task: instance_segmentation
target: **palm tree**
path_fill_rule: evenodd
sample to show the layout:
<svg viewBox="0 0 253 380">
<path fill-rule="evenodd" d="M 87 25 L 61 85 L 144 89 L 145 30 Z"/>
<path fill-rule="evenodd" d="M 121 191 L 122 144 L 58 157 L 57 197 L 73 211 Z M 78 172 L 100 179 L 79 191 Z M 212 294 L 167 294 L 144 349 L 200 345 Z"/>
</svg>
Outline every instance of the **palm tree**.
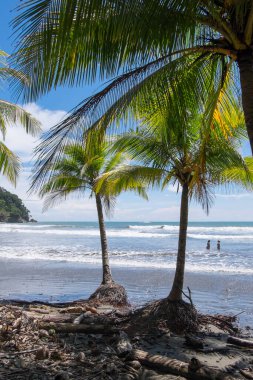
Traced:
<svg viewBox="0 0 253 380">
<path fill-rule="evenodd" d="M 124 159 L 123 155 L 119 153 L 112 156 L 108 154 L 108 143 L 104 140 L 100 142 L 94 134 L 91 136 L 87 136 L 83 144 L 70 144 L 66 146 L 60 158 L 55 165 L 52 165 L 51 170 L 48 174 L 48 180 L 40 190 L 40 196 L 47 196 L 45 202 L 45 210 L 56 202 L 66 198 L 68 195 L 77 194 L 84 195 L 87 191 L 90 197 L 95 197 L 99 225 L 102 256 L 102 280 L 101 285 L 90 298 L 98 298 L 106 302 L 116 302 L 119 304 L 127 304 L 127 296 L 124 288 L 113 281 L 109 261 L 109 256 L 103 208 L 108 216 L 111 210 L 114 205 L 116 196 L 123 190 L 133 190 L 144 197 L 146 197 L 145 191 L 142 185 L 136 180 L 123 189 L 115 186 L 113 194 L 100 191 L 95 192 L 96 181 L 99 176 L 112 170 L 117 171 Z"/>
<path fill-rule="evenodd" d="M 4 141 L 8 128 L 12 125 L 18 122 L 25 128 L 26 132 L 30 134 L 35 135 L 40 131 L 40 123 L 33 117 L 27 112 L 19 106 L 1 99 L 0 102 L 0 131 Z M 18 156 L 13 152 L 5 145 L 3 141 L 0 141 L 0 173 L 6 176 L 11 183 L 16 184 L 16 180 L 20 169 L 20 164 Z M 5 81 L 12 77 L 18 78 L 22 82 L 26 81 L 25 76 L 21 73 L 14 70 L 6 66 L 4 60 L 8 55 L 4 52 L 0 50 L 0 62 L 2 67 L 0 67 L 0 79 Z"/>
<path fill-rule="evenodd" d="M 176 76 L 181 76 L 182 69 L 188 73 L 188 79 L 181 84 L 189 87 L 196 97 L 200 99 L 206 76 L 211 79 L 215 86 L 212 99 L 214 103 L 224 97 L 225 87 L 232 87 L 242 94 L 243 107 L 249 139 L 253 153 L 253 104 L 251 100 L 253 95 L 253 3 L 249 0 L 163 0 L 130 1 L 114 0 L 74 0 L 70 2 L 49 0 L 45 1 L 31 0 L 20 7 L 20 12 L 13 23 L 17 35 L 19 51 L 16 56 L 18 66 L 34 80 L 27 96 L 35 97 L 59 85 L 80 85 L 84 83 L 120 75 L 96 95 L 88 99 L 76 109 L 73 115 L 65 120 L 59 127 L 59 133 L 69 131 L 85 118 L 90 117 L 91 126 L 116 101 L 121 103 L 121 110 L 114 111 L 119 117 L 132 100 L 137 98 L 139 93 L 145 94 L 151 83 L 162 83 L 165 77 L 167 82 Z"/>
<path fill-rule="evenodd" d="M 160 308 L 162 313 L 166 312 L 169 323 L 173 323 L 173 328 L 179 329 L 193 327 L 196 320 L 196 314 L 195 309 L 188 305 L 185 313 L 182 300 L 184 281 L 188 219 L 189 202 L 193 199 L 202 205 L 207 214 L 213 201 L 215 185 L 231 185 L 235 183 L 251 190 L 253 189 L 253 181 L 252 158 L 244 160 L 238 152 L 238 138 L 243 136 L 243 128 L 239 125 L 233 136 L 224 137 L 221 129 L 214 129 L 206 128 L 205 118 L 196 111 L 191 112 L 186 108 L 183 119 L 188 122 L 175 125 L 178 121 L 174 116 L 173 106 L 162 112 L 160 106 L 155 109 L 144 108 L 140 114 L 140 126 L 137 133 L 129 133 L 119 138 L 112 147 L 113 151 L 127 153 L 133 160 L 141 163 L 143 165 L 126 165 L 119 170 L 107 173 L 100 178 L 97 184 L 97 190 L 113 191 L 114 186 L 126 185 L 130 178 L 134 177 L 147 186 L 158 186 L 164 189 L 170 183 L 177 186 L 181 191 L 180 217 L 178 246 L 176 268 L 173 284 L 167 299 L 161 303 Z M 222 114 L 215 120 L 225 127 L 226 123 L 226 115 Z M 234 108 L 232 112 L 240 118 L 241 113 L 239 108 Z"/>
<path fill-rule="evenodd" d="M 200 120 L 190 120 L 190 116 L 188 125 L 182 125 L 177 128 L 168 128 L 168 118 L 156 128 L 147 127 L 137 133 L 128 134 L 118 139 L 115 143 L 113 149 L 119 152 L 127 152 L 134 161 L 142 162 L 145 166 L 137 165 L 124 166 L 119 170 L 105 174 L 99 181 L 98 188 L 102 188 L 105 182 L 107 189 L 112 189 L 115 184 L 122 183 L 133 177 L 152 186 L 160 186 L 163 190 L 170 182 L 181 190 L 181 198 L 179 232 L 178 251 L 176 270 L 174 281 L 169 296 L 170 301 L 181 301 L 184 278 L 185 259 L 188 218 L 189 200 L 194 199 L 201 204 L 207 213 L 214 197 L 214 186 L 228 183 L 244 181 L 245 185 L 250 183 L 249 175 L 246 162 L 242 158 L 231 142 L 214 132 L 206 136 Z"/>
</svg>

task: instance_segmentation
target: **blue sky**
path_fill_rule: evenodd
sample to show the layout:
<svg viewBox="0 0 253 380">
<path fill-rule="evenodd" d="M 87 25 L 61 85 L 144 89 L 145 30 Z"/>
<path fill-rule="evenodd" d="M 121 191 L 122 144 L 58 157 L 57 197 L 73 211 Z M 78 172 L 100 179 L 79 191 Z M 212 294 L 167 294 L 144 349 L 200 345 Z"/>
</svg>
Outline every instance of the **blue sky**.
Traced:
<svg viewBox="0 0 253 380">
<path fill-rule="evenodd" d="M 35 194 L 28 197 L 27 192 L 31 167 L 32 150 L 36 146 L 37 140 L 26 135 L 20 127 L 10 127 L 5 143 L 20 156 L 23 164 L 23 169 L 16 187 L 11 186 L 2 176 L 0 185 L 20 196 L 34 217 L 40 221 L 83 221 L 96 220 L 96 212 L 94 200 L 86 198 L 80 199 L 71 198 L 43 214 L 42 211 L 42 202 Z M 170 186 L 162 192 L 158 191 L 149 191 L 149 203 L 132 194 L 124 194 L 119 197 L 115 210 L 113 220 L 138 221 L 177 221 L 179 217 L 179 208 L 180 194 L 176 194 L 176 190 Z M 96 92 L 102 83 L 96 83 L 95 85 L 76 88 L 59 88 L 40 98 L 36 103 L 23 105 L 26 109 L 40 120 L 45 130 L 57 123 L 71 109 L 85 98 Z M 207 218 L 201 207 L 193 202 L 190 207 L 190 221 L 252 221 L 253 194 L 244 192 L 237 189 L 234 193 L 226 194 L 218 188 L 215 203 Z M 21 2 L 17 0 L 1 1 L 0 48 L 11 54 L 13 40 L 11 36 L 12 32 L 10 22 L 15 13 L 14 8 Z M 8 100 L 15 100 L 6 87 L 2 86 L 0 93 L 1 98 Z M 249 155 L 249 148 L 245 146 L 244 153 Z"/>
</svg>

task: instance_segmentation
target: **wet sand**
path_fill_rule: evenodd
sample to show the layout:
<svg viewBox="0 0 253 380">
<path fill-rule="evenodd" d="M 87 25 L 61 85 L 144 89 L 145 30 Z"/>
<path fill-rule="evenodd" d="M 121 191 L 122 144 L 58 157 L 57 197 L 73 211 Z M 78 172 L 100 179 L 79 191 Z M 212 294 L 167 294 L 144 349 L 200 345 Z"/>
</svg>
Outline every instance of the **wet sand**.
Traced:
<svg viewBox="0 0 253 380">
<path fill-rule="evenodd" d="M 72 301 L 80 298 L 85 299 L 94 291 L 101 281 L 101 268 L 95 265 L 80 263 L 62 262 L 38 260 L 39 261 L 0 259 L 0 299 L 8 299 L 37 300 L 55 302 Z M 194 273 L 186 271 L 185 284 L 185 289 L 189 286 L 192 292 L 192 299 L 199 311 L 204 313 L 237 314 L 243 312 L 239 317 L 240 326 L 253 326 L 253 280 L 251 275 L 239 275 L 207 273 Z M 125 286 L 131 303 L 136 307 L 149 301 L 167 296 L 173 279 L 173 271 L 165 269 L 145 269 L 130 267 L 124 269 L 114 265 L 112 269 L 114 280 Z"/>
</svg>

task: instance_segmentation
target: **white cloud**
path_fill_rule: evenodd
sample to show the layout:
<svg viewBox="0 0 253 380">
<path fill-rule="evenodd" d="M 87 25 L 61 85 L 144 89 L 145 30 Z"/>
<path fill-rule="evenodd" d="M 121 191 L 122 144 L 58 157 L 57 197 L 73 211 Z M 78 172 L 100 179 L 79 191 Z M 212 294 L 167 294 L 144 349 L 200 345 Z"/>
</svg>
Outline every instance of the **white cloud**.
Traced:
<svg viewBox="0 0 253 380">
<path fill-rule="evenodd" d="M 16 126 L 9 126 L 5 142 L 8 147 L 19 155 L 23 162 L 29 162 L 31 159 L 33 150 L 39 141 L 39 137 L 33 137 L 27 134 L 21 126 L 17 124 Z M 66 112 L 62 110 L 52 110 L 44 109 L 33 103 L 29 103 L 22 107 L 39 121 L 41 122 L 42 130 L 46 131 L 50 128 L 55 125 L 66 116 Z"/>
</svg>

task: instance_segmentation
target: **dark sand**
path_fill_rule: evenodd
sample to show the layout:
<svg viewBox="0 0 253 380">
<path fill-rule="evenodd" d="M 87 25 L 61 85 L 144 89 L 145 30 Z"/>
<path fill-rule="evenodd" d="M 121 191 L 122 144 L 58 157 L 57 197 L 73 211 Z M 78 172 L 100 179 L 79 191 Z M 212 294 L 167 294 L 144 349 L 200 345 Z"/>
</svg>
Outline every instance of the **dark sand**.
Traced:
<svg viewBox="0 0 253 380">
<path fill-rule="evenodd" d="M 101 269 L 95 265 L 80 263 L 45 261 L 32 261 L 0 259 L 0 299 L 8 299 L 37 300 L 55 302 L 71 301 L 82 298 L 86 299 L 94 291 L 101 281 Z M 192 292 L 193 301 L 200 312 L 204 313 L 237 314 L 243 311 L 239 318 L 240 324 L 244 326 L 248 325 L 253 326 L 253 280 L 251 275 L 238 275 L 207 273 L 192 273 L 186 272 L 185 289 L 189 286 Z M 125 286 L 131 303 L 136 307 L 149 301 L 167 296 L 173 279 L 173 271 L 164 269 L 122 268 L 114 266 L 112 270 L 114 279 Z"/>
</svg>

